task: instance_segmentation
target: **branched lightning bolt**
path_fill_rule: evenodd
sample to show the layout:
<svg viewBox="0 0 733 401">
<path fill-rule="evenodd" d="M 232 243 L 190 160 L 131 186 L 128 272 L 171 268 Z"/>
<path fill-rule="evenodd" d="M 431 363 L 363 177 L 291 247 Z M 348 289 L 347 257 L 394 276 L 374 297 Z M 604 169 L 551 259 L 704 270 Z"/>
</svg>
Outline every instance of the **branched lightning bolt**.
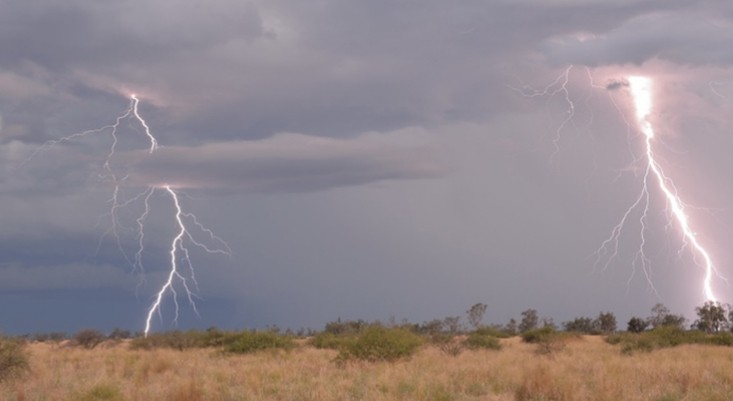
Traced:
<svg viewBox="0 0 733 401">
<path fill-rule="evenodd" d="M 139 113 L 139 98 L 132 93 L 129 105 L 125 112 L 116 118 L 114 123 L 95 129 L 81 132 L 46 142 L 29 156 L 23 165 L 41 153 L 56 145 L 90 135 L 108 132 L 111 138 L 109 150 L 102 166 L 103 172 L 99 177 L 104 180 L 110 180 L 114 186 L 111 197 L 107 203 L 111 204 L 109 212 L 110 226 L 102 235 L 97 246 L 98 252 L 105 237 L 110 234 L 114 237 L 118 248 L 125 259 L 133 268 L 133 272 L 138 272 L 144 277 L 143 257 L 145 250 L 145 222 L 152 211 L 151 200 L 157 191 L 168 195 L 173 202 L 176 233 L 171 242 L 169 250 L 170 264 L 167 278 L 156 294 L 146 316 L 144 334 L 149 335 L 154 314 L 161 316 L 162 303 L 167 294 L 171 294 L 175 309 L 174 322 L 178 321 L 179 311 L 178 294 L 175 287 L 176 281 L 180 283 L 193 310 L 198 315 L 198 311 L 195 301 L 195 292 L 190 283 L 197 289 L 198 285 L 187 242 L 209 253 L 231 255 L 231 250 L 227 243 L 198 221 L 196 215 L 184 211 L 179 200 L 179 195 L 170 185 L 150 186 L 126 200 L 121 200 L 121 186 L 127 177 L 120 178 L 113 166 L 118 142 L 118 131 L 122 122 L 128 119 L 135 121 L 140 125 L 150 144 L 148 150 L 151 155 L 159 148 L 158 142 L 144 118 Z M 141 203 L 143 211 L 135 220 L 137 248 L 133 258 L 129 257 L 123 246 L 120 234 L 119 211 L 132 205 Z M 197 240 L 188 225 L 205 235 L 207 243 Z M 187 273 L 181 272 L 180 263 L 186 263 Z"/>
<path fill-rule="evenodd" d="M 651 205 L 651 191 L 658 190 L 663 196 L 667 204 L 668 216 L 667 227 L 678 226 L 682 234 L 682 245 L 679 254 L 689 247 L 693 254 L 693 260 L 704 269 L 703 292 L 707 300 L 717 301 L 712 286 L 713 277 L 717 276 L 724 280 L 717 271 L 710 255 L 698 240 L 691 226 L 685 210 L 687 206 L 682 201 L 672 180 L 665 174 L 654 153 L 654 130 L 648 118 L 652 108 L 652 81 L 644 77 L 629 77 L 627 82 L 613 82 L 606 86 L 596 85 L 589 68 L 585 69 L 592 88 L 609 90 L 615 87 L 628 86 L 631 92 L 637 121 L 632 123 L 628 121 L 613 96 L 608 97 L 627 125 L 627 134 L 630 148 L 634 148 L 635 136 L 631 132 L 640 130 L 644 138 L 644 149 L 642 154 L 634 155 L 634 163 L 641 165 L 642 181 L 640 192 L 623 214 L 620 220 L 613 228 L 609 237 L 603 242 L 596 252 L 596 266 L 608 267 L 619 255 L 620 239 L 625 228 L 633 220 L 637 220 L 640 227 L 640 240 L 632 261 L 632 272 L 627 283 L 629 286 L 638 268 L 642 271 L 653 292 L 658 293 L 652 281 L 651 260 L 646 254 L 648 223 Z M 558 152 L 562 133 L 570 124 L 574 124 L 576 105 L 568 88 L 570 74 L 574 67 L 570 64 L 555 79 L 546 86 L 536 89 L 524 84 L 520 88 L 506 85 L 526 98 L 543 98 L 551 99 L 560 95 L 567 106 L 565 110 L 565 116 L 555 130 L 553 158 Z M 726 98 L 717 88 L 731 82 L 710 82 L 709 87 L 716 96 Z"/>
<path fill-rule="evenodd" d="M 574 66 L 570 65 L 548 85 L 542 88 L 538 89 L 533 88 L 525 84 L 522 88 L 517 88 L 507 84 L 510 89 L 515 90 L 523 96 L 528 98 L 545 97 L 552 99 L 555 95 L 562 94 L 564 100 L 567 105 L 566 115 L 556 130 L 555 135 L 552 141 L 554 147 L 553 158 L 560 150 L 560 143 L 563 131 L 566 127 L 573 119 L 575 115 L 575 104 L 572 99 L 568 89 L 568 85 L 570 78 L 570 74 Z"/>
<path fill-rule="evenodd" d="M 629 85 L 634 105 L 638 126 L 644 137 L 644 157 L 645 167 L 642 188 L 638 196 L 632 204 L 623 215 L 619 223 L 614 227 L 610 236 L 601 245 L 597 252 L 599 263 L 602 258 L 606 258 L 605 267 L 617 256 L 620 236 L 627 222 L 636 210 L 640 210 L 641 241 L 632 264 L 634 268 L 639 264 L 655 294 L 656 292 L 651 279 L 650 262 L 645 253 L 647 222 L 650 205 L 650 194 L 651 180 L 655 180 L 658 188 L 665 198 L 669 209 L 670 225 L 674 222 L 680 228 L 683 238 L 683 246 L 690 245 L 694 255 L 694 260 L 701 264 L 705 272 L 703 283 L 703 292 L 707 300 L 717 302 L 717 298 L 712 288 L 713 276 L 718 274 L 710 256 L 706 249 L 700 243 L 690 225 L 689 219 L 685 211 L 685 205 L 679 196 L 671 179 L 666 176 L 653 151 L 653 141 L 655 133 L 649 119 L 652 109 L 652 80 L 645 77 L 633 76 L 628 78 Z"/>
</svg>

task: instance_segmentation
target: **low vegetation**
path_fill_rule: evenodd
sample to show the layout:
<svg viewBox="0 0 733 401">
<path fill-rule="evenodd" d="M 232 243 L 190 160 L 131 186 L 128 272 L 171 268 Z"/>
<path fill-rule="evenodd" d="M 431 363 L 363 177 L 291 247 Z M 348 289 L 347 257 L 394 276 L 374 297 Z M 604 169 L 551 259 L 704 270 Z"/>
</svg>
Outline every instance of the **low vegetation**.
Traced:
<svg viewBox="0 0 733 401">
<path fill-rule="evenodd" d="M 280 334 L 270 331 L 263 332 L 251 331 L 245 331 L 233 336 L 231 340 L 224 345 L 224 351 L 231 353 L 249 353 L 258 351 L 279 349 L 286 350 L 294 348 L 295 344 L 293 340 L 290 336 Z"/>
<path fill-rule="evenodd" d="M 74 336 L 74 340 L 76 344 L 87 349 L 93 349 L 104 341 L 107 337 L 100 331 L 93 329 L 84 329 L 77 332 Z"/>
<path fill-rule="evenodd" d="M 733 346 L 733 334 L 729 332 L 706 333 L 698 330 L 684 330 L 674 326 L 661 326 L 652 330 L 639 333 L 635 333 L 627 332 L 607 337 L 606 340 L 609 344 L 620 345 L 622 354 L 630 354 L 636 352 L 647 352 L 659 349 L 673 347 L 688 344 L 699 344 L 725 346 Z"/>
<path fill-rule="evenodd" d="M 159 399 L 175 401 L 296 400 L 476 400 L 532 401 L 547 400 L 713 401 L 733 399 L 733 372 L 729 367 L 733 356 L 733 314 L 728 306 L 709 303 L 698 308 L 698 318 L 687 328 L 683 317 L 671 313 L 661 305 L 654 306 L 650 318 L 632 317 L 625 332 L 618 332 L 614 315 L 603 311 L 595 318 L 579 317 L 562 324 L 563 330 L 531 308 L 523 312 L 519 321 L 511 320 L 506 326 L 480 324 L 487 306 L 478 303 L 467 311 L 468 326 L 456 315 L 419 324 L 335 320 L 327 324 L 324 330 L 305 339 L 274 329 L 259 331 L 192 330 L 157 333 L 144 337 L 117 328 L 108 335 L 89 329 L 71 335 L 29 335 L 16 339 L 0 338 L 0 400 L 19 401 L 127 401 Z"/>
<path fill-rule="evenodd" d="M 408 357 L 414 354 L 423 342 L 422 338 L 415 334 L 407 330 L 400 328 L 388 328 L 378 324 L 374 324 L 366 328 L 352 341 L 345 341 L 339 349 L 337 361 L 360 360 L 369 361 L 373 362 L 378 361 L 395 361 L 399 359 Z"/>
<path fill-rule="evenodd" d="M 131 349 L 126 341 L 88 350 L 81 347 L 60 347 L 54 344 L 35 342 L 27 345 L 31 374 L 0 382 L 0 400 L 117 401 L 155 400 L 174 401 L 305 400 L 333 401 L 339 400 L 413 400 L 418 401 L 463 400 L 536 401 L 540 400 L 719 401 L 733 399 L 733 372 L 730 368 L 733 348 L 704 344 L 686 344 L 627 355 L 621 353 L 618 346 L 603 341 L 601 336 L 577 336 L 549 357 L 536 354 L 538 343 L 527 343 L 517 337 L 498 340 L 502 350 L 483 351 L 467 348 L 456 356 L 448 355 L 430 343 L 423 343 L 405 358 L 352 359 L 343 365 L 334 360 L 340 351 L 316 348 L 305 342 L 298 342 L 287 352 L 222 353 L 218 347 L 190 348 L 180 350 L 164 347 L 147 350 Z M 379 330 L 380 336 L 397 333 L 416 335 L 404 329 L 383 328 Z M 372 328 L 362 334 L 378 332 Z"/>
<path fill-rule="evenodd" d="M 29 366 L 27 353 L 24 347 L 24 344 L 16 340 L 0 337 L 0 382 L 19 377 L 27 371 Z"/>
<path fill-rule="evenodd" d="M 470 333 L 469 333 L 465 341 L 466 348 L 474 349 L 483 349 L 498 350 L 502 348 L 499 340 L 500 337 L 505 337 L 503 334 L 495 332 L 494 330 L 488 329 L 478 329 Z"/>
</svg>

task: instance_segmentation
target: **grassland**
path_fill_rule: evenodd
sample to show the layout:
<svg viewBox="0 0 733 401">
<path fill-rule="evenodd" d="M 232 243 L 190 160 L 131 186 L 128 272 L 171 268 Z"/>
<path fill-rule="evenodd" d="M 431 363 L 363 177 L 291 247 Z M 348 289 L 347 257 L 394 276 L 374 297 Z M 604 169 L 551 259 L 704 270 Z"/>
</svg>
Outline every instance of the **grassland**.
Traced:
<svg viewBox="0 0 733 401">
<path fill-rule="evenodd" d="M 461 400 L 598 400 L 709 401 L 733 399 L 733 348 L 708 345 L 686 345 L 627 355 L 620 353 L 620 347 L 606 343 L 600 336 L 571 338 L 564 347 L 545 354 L 537 353 L 537 345 L 524 343 L 518 338 L 501 339 L 502 350 L 466 350 L 453 357 L 434 346 L 424 345 L 413 357 L 395 362 L 333 362 L 338 351 L 311 347 L 304 342 L 290 350 L 271 350 L 239 355 L 203 348 L 180 351 L 171 349 L 132 350 L 127 343 L 103 344 L 93 349 L 40 343 L 29 344 L 30 370 L 25 376 L 0 383 L 0 401 L 88 401 L 101 400 L 124 401 L 152 400 L 173 401 L 315 400 L 322 401 L 365 400 L 421 400 L 438 401 Z"/>
</svg>

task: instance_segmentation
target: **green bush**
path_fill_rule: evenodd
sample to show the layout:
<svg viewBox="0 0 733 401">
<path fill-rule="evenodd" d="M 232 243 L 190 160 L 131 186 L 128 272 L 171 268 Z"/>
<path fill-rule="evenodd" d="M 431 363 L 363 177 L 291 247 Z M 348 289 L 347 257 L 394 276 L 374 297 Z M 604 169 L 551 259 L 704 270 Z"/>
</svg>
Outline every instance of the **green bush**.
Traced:
<svg viewBox="0 0 733 401">
<path fill-rule="evenodd" d="M 544 327 L 535 329 L 527 331 L 521 334 L 521 336 L 524 342 L 529 343 L 536 344 L 548 341 L 553 338 L 558 336 L 559 334 L 555 329 L 549 326 Z"/>
<path fill-rule="evenodd" d="M 539 354 L 543 354 L 548 355 L 560 351 L 565 348 L 567 342 L 575 338 L 579 338 L 581 336 L 577 333 L 565 332 L 558 332 L 552 327 L 546 326 L 544 327 L 524 332 L 521 336 L 524 342 L 538 345 L 535 351 Z"/>
<path fill-rule="evenodd" d="M 422 338 L 412 332 L 399 328 L 388 328 L 378 325 L 372 325 L 364 330 L 355 340 L 344 345 L 336 360 L 343 361 L 352 359 L 356 359 L 368 361 L 393 361 L 413 355 L 422 343 Z"/>
<path fill-rule="evenodd" d="M 316 335 L 310 340 L 310 344 L 314 347 L 320 349 L 332 349 L 339 350 L 356 339 L 356 336 L 352 335 L 337 335 L 330 332 L 325 332 L 325 331 Z"/>
<path fill-rule="evenodd" d="M 486 349 L 497 350 L 501 349 L 501 345 L 498 338 L 490 334 L 486 334 L 478 330 L 469 334 L 465 342 L 466 346 L 473 349 Z"/>
<path fill-rule="evenodd" d="M 197 342 L 199 347 L 221 347 L 226 346 L 230 344 L 236 340 L 238 333 L 234 332 L 222 331 L 216 328 L 210 327 L 205 333 L 201 333 L 199 337 Z"/>
<path fill-rule="evenodd" d="M 246 353 L 270 349 L 291 349 L 295 347 L 293 339 L 289 336 L 281 335 L 271 331 L 264 332 L 248 331 L 237 334 L 224 348 L 226 352 L 237 353 Z"/>
<path fill-rule="evenodd" d="M 733 346 L 733 334 L 726 332 L 722 332 L 714 334 L 707 334 L 703 332 L 695 330 L 687 331 L 675 326 L 660 326 L 652 330 L 639 333 L 625 333 L 607 337 L 606 340 L 609 344 L 620 345 L 622 353 L 629 354 L 637 351 L 648 352 L 657 349 L 677 346 L 683 344 L 708 344 L 728 346 Z"/>
<path fill-rule="evenodd" d="M 478 328 L 473 332 L 482 335 L 489 336 L 500 339 L 503 338 L 509 338 L 514 336 L 514 334 L 510 333 L 505 330 L 494 327 L 488 326 L 484 326 Z"/>
<path fill-rule="evenodd" d="M 194 330 L 188 331 L 172 331 L 160 333 L 154 333 L 150 334 L 146 337 L 139 337 L 134 339 L 130 345 L 132 349 L 144 349 L 148 350 L 158 348 L 169 348 L 181 350 L 206 346 L 206 335 L 202 332 Z"/>
<path fill-rule="evenodd" d="M 728 346 L 733 346 L 733 333 L 729 332 L 720 332 L 715 334 L 708 337 L 707 343 L 715 345 Z"/>
<path fill-rule="evenodd" d="M 1 382 L 7 379 L 18 377 L 27 371 L 29 367 L 28 362 L 28 357 L 24 349 L 23 344 L 17 341 L 1 337 L 0 338 L 0 382 Z"/>
</svg>

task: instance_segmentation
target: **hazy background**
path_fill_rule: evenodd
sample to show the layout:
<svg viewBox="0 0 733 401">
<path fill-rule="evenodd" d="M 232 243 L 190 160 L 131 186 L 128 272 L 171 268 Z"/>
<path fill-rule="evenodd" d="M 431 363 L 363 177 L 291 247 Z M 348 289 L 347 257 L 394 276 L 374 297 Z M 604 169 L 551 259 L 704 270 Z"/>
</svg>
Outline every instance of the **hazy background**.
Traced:
<svg viewBox="0 0 733 401">
<path fill-rule="evenodd" d="M 44 1 L 2 0 L 0 6 L 0 330 L 5 332 L 74 331 L 83 327 L 140 329 L 153 295 L 166 274 L 173 218 L 170 201 L 161 193 L 153 197 L 144 257 L 147 273 L 142 283 L 108 234 L 111 183 L 99 177 L 111 142 L 108 134 L 91 135 L 51 147 L 29 159 L 46 141 L 113 123 L 127 109 L 131 92 L 141 97 L 140 110 L 163 148 L 152 156 L 139 126 L 123 121 L 114 168 L 128 179 L 122 189 L 128 199 L 149 185 L 172 181 L 183 189 L 182 205 L 231 245 L 232 258 L 193 252 L 197 275 L 200 318 L 183 302 L 179 327 L 319 327 L 337 318 L 426 320 L 461 314 L 476 301 L 488 304 L 486 322 L 504 323 L 529 307 L 561 321 L 606 310 L 615 312 L 622 327 L 631 315 L 646 316 L 657 301 L 688 317 L 703 300 L 702 272 L 682 246 L 680 232 L 666 223 L 663 198 L 652 195 L 646 242 L 654 288 L 632 263 L 641 235 L 636 214 L 621 238 L 618 257 L 605 268 L 593 255 L 641 191 L 641 139 L 635 129 L 627 90 L 619 82 L 632 73 L 655 79 L 655 127 L 660 161 L 690 208 L 691 224 L 725 276 L 733 276 L 731 185 L 733 134 L 733 5 L 728 1 L 497 0 L 493 1 L 166 1 Z M 122 245 L 127 252 L 135 253 L 135 208 L 123 213 Z M 169 299 L 153 330 L 173 329 L 173 310 Z M 730 286 L 718 279 L 715 287 L 722 301 L 730 301 Z"/>
</svg>

